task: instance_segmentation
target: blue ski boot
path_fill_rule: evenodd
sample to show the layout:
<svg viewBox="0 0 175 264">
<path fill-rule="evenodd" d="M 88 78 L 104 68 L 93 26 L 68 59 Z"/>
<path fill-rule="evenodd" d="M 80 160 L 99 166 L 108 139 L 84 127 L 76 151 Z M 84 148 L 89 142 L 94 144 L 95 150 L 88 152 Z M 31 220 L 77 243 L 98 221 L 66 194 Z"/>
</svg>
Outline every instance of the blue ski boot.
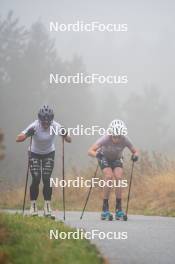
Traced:
<svg viewBox="0 0 175 264">
<path fill-rule="evenodd" d="M 125 213 L 121 210 L 117 210 L 115 214 L 115 219 L 118 220 L 122 220 L 126 221 L 127 219 L 127 217 Z"/>
<path fill-rule="evenodd" d="M 108 211 L 103 211 L 101 214 L 101 220 L 105 220 L 112 221 L 113 219 L 113 215 Z"/>
</svg>

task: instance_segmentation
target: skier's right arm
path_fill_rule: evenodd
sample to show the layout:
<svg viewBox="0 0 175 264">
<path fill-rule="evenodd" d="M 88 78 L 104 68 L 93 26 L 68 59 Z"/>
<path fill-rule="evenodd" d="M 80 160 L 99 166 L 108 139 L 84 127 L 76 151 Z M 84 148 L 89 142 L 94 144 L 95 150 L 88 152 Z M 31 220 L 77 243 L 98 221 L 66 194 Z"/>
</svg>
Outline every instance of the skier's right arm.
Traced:
<svg viewBox="0 0 175 264">
<path fill-rule="evenodd" d="M 29 137 L 33 136 L 35 132 L 35 128 L 34 128 L 33 124 L 31 125 L 26 129 L 19 134 L 16 139 L 16 142 L 23 142 L 24 141 Z"/>
<path fill-rule="evenodd" d="M 22 134 L 21 132 L 18 136 L 17 134 L 16 142 L 22 142 L 26 140 L 27 136 L 27 135 L 22 132 Z"/>
<path fill-rule="evenodd" d="M 89 149 L 88 151 L 88 155 L 92 157 L 96 157 L 97 153 L 97 151 L 100 147 L 101 146 L 97 144 L 93 144 Z"/>
<path fill-rule="evenodd" d="M 95 158 L 99 159 L 101 158 L 101 154 L 100 151 L 97 151 L 107 142 L 108 138 L 109 137 L 103 136 L 97 140 L 89 149 L 88 151 L 88 155 L 92 157 L 97 157 Z"/>
</svg>

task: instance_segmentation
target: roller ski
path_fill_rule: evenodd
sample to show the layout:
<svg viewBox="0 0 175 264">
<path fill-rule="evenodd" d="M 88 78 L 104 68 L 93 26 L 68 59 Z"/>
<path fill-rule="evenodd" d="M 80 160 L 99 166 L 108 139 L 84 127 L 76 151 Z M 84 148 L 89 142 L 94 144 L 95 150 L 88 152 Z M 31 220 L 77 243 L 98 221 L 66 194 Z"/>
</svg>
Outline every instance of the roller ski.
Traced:
<svg viewBox="0 0 175 264">
<path fill-rule="evenodd" d="M 115 214 L 115 218 L 116 220 L 120 220 L 127 221 L 127 215 L 121 210 L 117 210 Z"/>
<path fill-rule="evenodd" d="M 105 220 L 112 221 L 113 219 L 113 215 L 108 211 L 103 211 L 101 214 L 101 220 Z"/>
<path fill-rule="evenodd" d="M 53 220 L 55 220 L 55 217 L 52 213 L 51 204 L 50 206 L 50 201 L 45 201 L 44 208 L 44 217 L 49 218 Z"/>
<path fill-rule="evenodd" d="M 33 217 L 38 216 L 38 211 L 36 203 L 36 201 L 31 201 L 30 213 L 30 217 L 31 215 Z"/>
</svg>

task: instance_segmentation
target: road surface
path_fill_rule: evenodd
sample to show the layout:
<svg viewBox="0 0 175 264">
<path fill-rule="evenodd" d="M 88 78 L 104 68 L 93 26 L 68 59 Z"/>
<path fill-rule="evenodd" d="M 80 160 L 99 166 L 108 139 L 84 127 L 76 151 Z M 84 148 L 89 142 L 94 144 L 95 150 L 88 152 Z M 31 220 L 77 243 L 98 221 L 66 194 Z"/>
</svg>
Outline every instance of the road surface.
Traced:
<svg viewBox="0 0 175 264">
<path fill-rule="evenodd" d="M 96 238 L 91 242 L 97 245 L 102 254 L 108 258 L 110 264 L 175 264 L 175 218 L 168 217 L 148 216 L 129 216 L 129 220 L 127 222 L 119 221 L 103 221 L 99 220 L 100 214 L 95 212 L 86 212 L 82 220 L 80 220 L 80 212 L 66 212 L 66 219 L 65 223 L 73 227 L 79 228 L 83 228 L 87 231 L 91 231 L 93 229 L 97 229 L 101 231 L 106 233 L 110 231 L 115 232 L 127 232 L 128 239 L 124 240 L 110 240 L 106 239 L 102 240 Z M 55 214 L 59 219 L 63 217 L 61 213 Z"/>
</svg>

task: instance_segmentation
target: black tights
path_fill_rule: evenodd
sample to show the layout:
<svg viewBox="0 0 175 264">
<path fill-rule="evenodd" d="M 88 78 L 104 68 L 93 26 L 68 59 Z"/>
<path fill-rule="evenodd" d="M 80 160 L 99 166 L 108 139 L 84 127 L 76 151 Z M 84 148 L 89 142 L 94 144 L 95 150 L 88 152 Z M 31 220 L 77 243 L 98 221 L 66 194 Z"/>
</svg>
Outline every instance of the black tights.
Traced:
<svg viewBox="0 0 175 264">
<path fill-rule="evenodd" d="M 43 192 L 44 200 L 51 200 L 52 193 L 52 189 L 50 186 L 50 178 L 53 170 L 54 164 L 54 157 L 55 153 L 53 150 L 53 152 L 43 155 L 38 154 L 31 152 L 30 154 L 29 152 L 30 158 L 29 157 L 30 163 L 30 170 L 32 177 L 32 182 L 30 188 L 30 200 L 37 200 L 39 192 L 39 186 L 41 178 L 42 176 L 43 186 Z"/>
</svg>

